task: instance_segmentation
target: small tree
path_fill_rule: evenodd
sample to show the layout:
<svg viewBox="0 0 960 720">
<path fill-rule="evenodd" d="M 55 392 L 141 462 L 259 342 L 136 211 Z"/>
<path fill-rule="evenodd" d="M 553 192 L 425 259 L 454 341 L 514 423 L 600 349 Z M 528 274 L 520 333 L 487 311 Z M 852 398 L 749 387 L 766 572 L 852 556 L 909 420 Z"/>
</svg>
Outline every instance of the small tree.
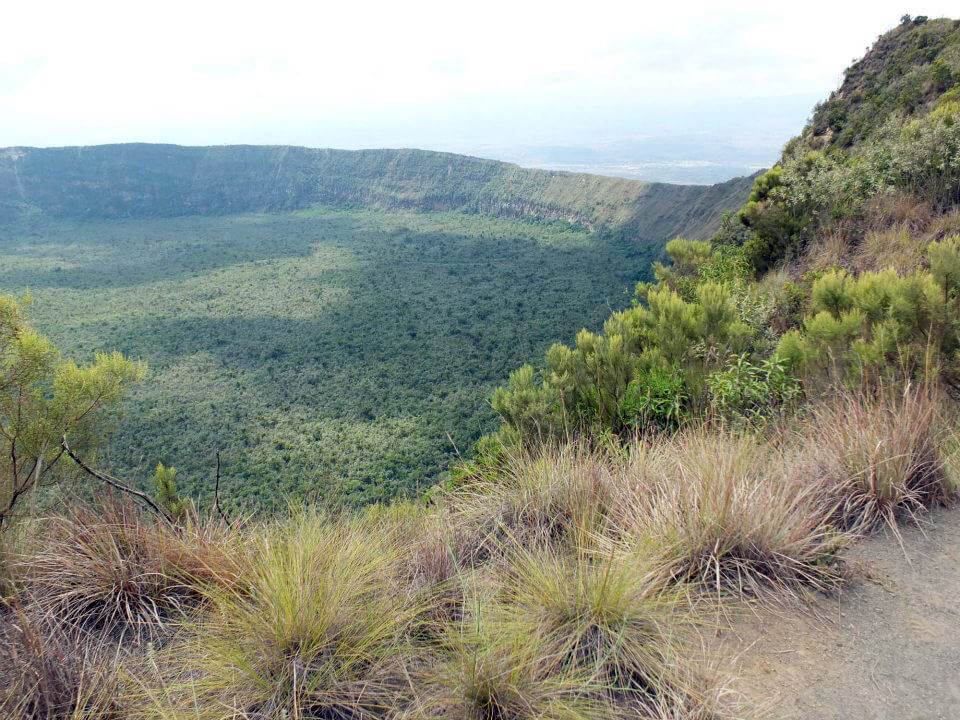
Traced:
<svg viewBox="0 0 960 720">
<path fill-rule="evenodd" d="M 105 414 L 118 406 L 132 384 L 140 381 L 146 373 L 146 364 L 131 361 L 119 353 L 97 353 L 92 365 L 80 366 L 63 359 L 52 342 L 29 325 L 26 314 L 29 295 L 20 300 L 0 293 L 0 531 L 6 528 L 27 495 L 38 486 L 58 479 L 66 452 L 63 443 L 68 439 L 73 452 L 90 452 L 102 439 Z"/>
<path fill-rule="evenodd" d="M 182 521 L 188 512 L 188 503 L 180 496 L 176 483 L 176 477 L 177 471 L 175 467 L 167 467 L 160 463 L 156 467 L 153 479 L 155 499 L 158 504 L 173 520 Z"/>
</svg>

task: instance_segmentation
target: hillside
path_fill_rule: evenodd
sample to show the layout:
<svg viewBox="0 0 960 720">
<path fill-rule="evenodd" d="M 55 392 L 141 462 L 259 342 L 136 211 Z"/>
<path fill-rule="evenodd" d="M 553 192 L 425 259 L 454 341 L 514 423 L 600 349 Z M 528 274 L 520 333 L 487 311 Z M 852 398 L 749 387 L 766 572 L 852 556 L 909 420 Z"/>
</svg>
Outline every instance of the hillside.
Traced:
<svg viewBox="0 0 960 720">
<path fill-rule="evenodd" d="M 881 36 L 865 56 L 846 69 L 841 86 L 824 102 L 818 105 L 809 124 L 802 135 L 804 142 L 813 147 L 849 148 L 873 136 L 893 114 L 921 115 L 930 110 L 937 101 L 954 86 L 960 64 L 960 20 L 913 18 Z M 953 99 L 960 99 L 960 94 L 954 92 Z"/>
<path fill-rule="evenodd" d="M 17 217 L 0 249 L 5 281 L 38 287 L 33 304 L 0 293 L 0 713 L 18 720 L 730 720 L 747 718 L 954 717 L 957 712 L 957 502 L 960 498 L 960 92 L 957 22 L 906 18 L 861 61 L 895 86 L 914 70 L 944 81 L 920 103 L 870 111 L 848 143 L 816 132 L 819 114 L 708 240 L 645 238 L 631 232 L 631 216 L 552 187 L 577 176 L 536 175 L 537 191 L 514 180 L 501 217 L 470 204 L 500 182 L 455 197 L 458 209 L 426 212 L 394 207 L 402 181 L 337 183 L 367 197 L 367 207 L 310 207 L 266 213 L 80 218 L 92 169 L 60 206 L 17 190 Z M 535 351 L 540 361 L 519 365 L 491 398 L 500 426 L 464 450 L 444 481 L 415 496 L 332 513 L 325 491 L 340 477 L 361 504 L 389 497 L 380 482 L 401 479 L 418 422 L 432 410 L 457 411 L 450 433 L 481 417 L 467 409 L 514 358 Z M 205 486 L 199 471 L 185 477 L 148 459 L 138 471 L 133 454 L 214 445 L 225 422 L 252 429 L 234 444 L 224 508 L 208 494 L 197 504 L 180 491 Z M 145 494 L 102 472 L 110 458 L 99 450 L 127 396 L 126 452 Z M 266 517 L 245 515 L 260 483 L 291 490 L 314 468 L 320 492 Z M 128 353 L 156 352 L 158 376 L 122 353 L 100 354 L 78 366 L 56 348 L 89 348 L 104 340 Z M 533 199 L 584 216 L 578 223 L 505 217 Z M 154 197 L 125 188 L 97 213 L 145 212 Z M 936 53 L 911 55 L 929 25 Z M 629 277 L 640 280 L 631 299 L 621 289 Z M 356 472 L 371 457 L 380 474 Z M 452 417 L 437 412 L 430 433 Z M 417 377 L 390 406 L 405 377 Z"/>
<path fill-rule="evenodd" d="M 0 218 L 12 219 L 36 209 L 58 218 L 81 219 L 134 218 L 292 211 L 314 206 L 477 212 L 502 217 L 565 221 L 589 228 L 622 228 L 639 238 L 665 238 L 680 234 L 701 238 L 715 229 L 719 212 L 739 203 L 749 183 L 743 178 L 714 186 L 674 186 L 589 175 L 524 169 L 512 164 L 464 156 L 417 150 L 372 150 L 350 151 L 296 147 L 240 146 L 198 147 L 135 144 L 68 148 L 0 148 Z"/>
<path fill-rule="evenodd" d="M 84 148 L 0 150 L 0 202 L 9 218 L 0 224 L 0 288 L 9 293 L 33 292 L 32 318 L 77 361 L 99 350 L 118 350 L 149 362 L 153 379 L 134 394 L 104 453 L 117 473 L 132 477 L 158 462 L 178 467 L 181 488 L 197 499 L 209 497 L 214 452 L 223 450 L 225 493 L 240 507 L 263 510 L 295 498 L 353 505 L 386 499 L 428 486 L 482 435 L 497 427 L 488 397 L 514 366 L 535 358 L 557 337 L 569 338 L 582 327 L 597 327 L 609 310 L 630 303 L 630 293 L 673 232 L 708 233 L 720 214 L 744 201 L 749 178 L 711 187 L 656 185 L 593 176 L 529 171 L 505 163 L 422 151 L 337 151 L 263 147 L 186 148 L 174 146 L 126 145 Z"/>
</svg>

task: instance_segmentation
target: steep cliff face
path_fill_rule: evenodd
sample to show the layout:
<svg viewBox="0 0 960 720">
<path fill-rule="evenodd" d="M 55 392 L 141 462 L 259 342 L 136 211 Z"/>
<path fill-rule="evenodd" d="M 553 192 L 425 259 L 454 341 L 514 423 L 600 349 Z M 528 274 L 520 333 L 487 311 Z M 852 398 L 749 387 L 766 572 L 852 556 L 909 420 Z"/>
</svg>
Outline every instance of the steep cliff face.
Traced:
<svg viewBox="0 0 960 720">
<path fill-rule="evenodd" d="M 523 169 L 512 164 L 452 154 L 413 150 L 375 150 L 349 151 L 283 146 L 186 147 L 171 145 L 129 144 L 63 148 L 8 148 L 0 151 L 0 221 L 31 211 L 78 219 L 157 217 L 288 211 L 316 205 L 467 211 L 502 216 L 569 221 L 591 227 L 624 227 L 648 237 L 664 237 L 681 232 L 698 238 L 711 234 L 721 211 L 735 208 L 747 197 L 750 179 L 739 179 L 715 186 L 675 186 L 580 174 Z"/>
</svg>

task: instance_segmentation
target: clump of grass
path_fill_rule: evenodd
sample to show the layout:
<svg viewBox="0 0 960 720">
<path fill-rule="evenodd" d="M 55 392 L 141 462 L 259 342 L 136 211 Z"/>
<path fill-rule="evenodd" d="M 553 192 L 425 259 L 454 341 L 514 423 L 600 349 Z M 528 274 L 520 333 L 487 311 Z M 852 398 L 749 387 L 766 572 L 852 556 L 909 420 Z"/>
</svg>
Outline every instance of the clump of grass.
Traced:
<svg viewBox="0 0 960 720">
<path fill-rule="evenodd" d="M 175 621 L 183 619 L 202 602 L 204 585 L 232 582 L 238 571 L 236 558 L 227 551 L 226 544 L 211 528 L 187 527 L 179 533 L 140 514 L 135 506 L 124 500 L 107 500 L 97 507 L 74 505 L 66 515 L 52 519 L 38 536 L 36 549 L 24 558 L 28 611 L 54 618 L 61 625 L 79 632 L 98 633 L 136 642 L 156 639 Z"/>
<path fill-rule="evenodd" d="M 918 237 L 904 227 L 896 227 L 888 230 L 868 232 L 859 249 L 856 265 L 858 269 L 869 270 L 877 268 L 892 268 L 902 274 L 914 272 L 924 266 L 926 243 L 922 236 Z"/>
<path fill-rule="evenodd" d="M 22 564 L 17 559 L 19 554 L 18 549 L 23 539 L 23 527 L 21 523 L 13 523 L 0 532 L 0 617 L 7 610 L 18 594 L 22 578 Z"/>
<path fill-rule="evenodd" d="M 501 624 L 486 615 L 482 606 L 478 606 L 471 619 L 450 628 L 443 651 L 436 663 L 425 668 L 418 684 L 418 698 L 412 709 L 401 717 L 464 720 L 599 720 L 617 715 L 613 707 L 596 699 L 597 691 L 590 674 L 573 665 L 563 663 L 541 637 L 535 624 L 519 622 Z"/>
<path fill-rule="evenodd" d="M 455 533 L 456 555 L 465 564 L 474 565 L 497 555 L 505 541 L 517 541 L 532 547 L 542 547 L 566 541 L 575 542 L 599 530 L 605 522 L 612 496 L 613 480 L 608 463 L 596 452 L 592 452 L 579 445 L 572 445 L 534 457 L 522 456 L 513 458 L 496 474 L 437 498 L 449 513 L 450 521 Z"/>
<path fill-rule="evenodd" d="M 881 394 L 876 400 L 847 393 L 814 409 L 803 429 L 802 454 L 796 465 L 802 482 L 816 486 L 825 506 L 824 512 L 837 527 L 854 532 L 870 532 L 885 523 L 896 530 L 898 517 L 915 518 L 918 512 L 938 503 L 946 502 L 955 492 L 941 453 L 940 420 L 937 400 L 930 390 L 908 386 L 900 395 Z"/>
<path fill-rule="evenodd" d="M 251 564 L 236 587 L 212 591 L 209 611 L 190 628 L 183 642 L 175 642 L 158 657 L 158 677 L 143 681 L 143 698 L 162 717 L 220 718 L 224 717 L 355 718 L 385 717 L 391 709 L 404 706 L 407 689 L 403 664 L 415 616 L 422 611 L 396 584 L 400 551 L 390 527 L 379 533 L 370 532 L 370 525 L 352 520 L 330 520 L 314 515 L 302 515 L 266 529 L 250 540 Z"/>
<path fill-rule="evenodd" d="M 809 588 L 827 590 L 835 587 L 840 578 L 833 559 L 837 551 L 849 538 L 833 530 L 824 519 L 810 489 L 789 481 L 783 461 L 772 447 L 752 436 L 696 429 L 634 451 L 627 474 L 645 477 L 619 505 L 622 523 L 630 542 L 653 556 L 664 574 L 674 581 L 691 584 L 715 593 L 732 593 L 739 596 L 781 595 L 793 596 Z"/>
<path fill-rule="evenodd" d="M 0 628 L 0 715 L 10 720 L 119 720 L 122 716 L 118 699 L 117 663 L 100 638 L 64 633 L 53 623 L 31 621 L 19 606 L 15 606 Z"/>
<path fill-rule="evenodd" d="M 599 698 L 615 707 L 633 707 L 647 715 L 703 704 L 697 688 L 701 681 L 681 659 L 680 646 L 692 626 L 689 599 L 683 588 L 665 583 L 663 575 L 642 557 L 615 555 L 599 556 L 585 552 L 561 553 L 551 550 L 530 551 L 518 546 L 511 551 L 496 611 L 506 625 L 522 617 L 521 623 L 532 623 L 550 655 L 559 665 L 578 669 L 590 678 L 589 686 Z"/>
</svg>

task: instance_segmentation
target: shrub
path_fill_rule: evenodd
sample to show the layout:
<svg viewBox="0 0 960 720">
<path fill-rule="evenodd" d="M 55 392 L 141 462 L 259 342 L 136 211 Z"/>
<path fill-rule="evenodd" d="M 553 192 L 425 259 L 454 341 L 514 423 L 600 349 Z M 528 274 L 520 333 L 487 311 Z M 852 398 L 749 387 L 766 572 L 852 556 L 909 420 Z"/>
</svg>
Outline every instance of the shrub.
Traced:
<svg viewBox="0 0 960 720">
<path fill-rule="evenodd" d="M 958 335 L 955 276 L 960 265 L 956 241 L 933 243 L 927 251 L 933 273 L 920 270 L 903 276 L 892 270 L 863 273 L 856 278 L 843 271 L 828 271 L 814 282 L 811 297 L 812 314 L 805 318 L 802 330 L 793 330 L 782 336 L 777 352 L 787 363 L 787 368 L 810 379 L 827 376 L 833 381 L 858 383 L 865 380 L 874 383 L 886 377 L 892 379 L 929 378 L 940 372 L 952 373 Z"/>
<path fill-rule="evenodd" d="M 82 367 L 62 359 L 52 342 L 29 325 L 26 314 L 30 296 L 21 301 L 0 293 L 0 533 L 13 522 L 25 499 L 40 485 L 54 482 L 65 463 L 60 441 L 68 436 L 74 450 L 95 448 L 103 436 L 105 415 L 120 404 L 130 386 L 143 379 L 147 366 L 126 359 L 119 353 L 97 353 L 93 364 Z"/>
<path fill-rule="evenodd" d="M 747 346 L 752 331 L 740 318 L 730 287 L 707 279 L 695 285 L 691 302 L 666 285 L 645 289 L 646 306 L 639 304 L 622 312 L 615 313 L 606 321 L 602 335 L 581 330 L 573 348 L 557 343 L 548 350 L 542 384 L 537 384 L 533 368 L 527 365 L 511 375 L 508 387 L 497 389 L 491 403 L 504 422 L 526 442 L 561 439 L 580 433 L 590 438 L 610 433 L 623 437 L 648 429 L 676 428 L 703 400 L 702 376 L 720 360 Z"/>
<path fill-rule="evenodd" d="M 775 355 L 756 364 L 749 361 L 745 353 L 735 357 L 727 369 L 713 373 L 708 377 L 707 384 L 710 392 L 712 408 L 715 414 L 727 420 L 745 419 L 754 421 L 776 412 L 797 397 L 800 391 L 799 381 L 787 372 L 786 360 Z"/>
<path fill-rule="evenodd" d="M 179 494 L 176 483 L 176 467 L 166 467 L 160 462 L 156 468 L 153 478 L 153 482 L 156 501 L 174 521 L 183 521 L 189 512 L 190 506 Z"/>
</svg>

